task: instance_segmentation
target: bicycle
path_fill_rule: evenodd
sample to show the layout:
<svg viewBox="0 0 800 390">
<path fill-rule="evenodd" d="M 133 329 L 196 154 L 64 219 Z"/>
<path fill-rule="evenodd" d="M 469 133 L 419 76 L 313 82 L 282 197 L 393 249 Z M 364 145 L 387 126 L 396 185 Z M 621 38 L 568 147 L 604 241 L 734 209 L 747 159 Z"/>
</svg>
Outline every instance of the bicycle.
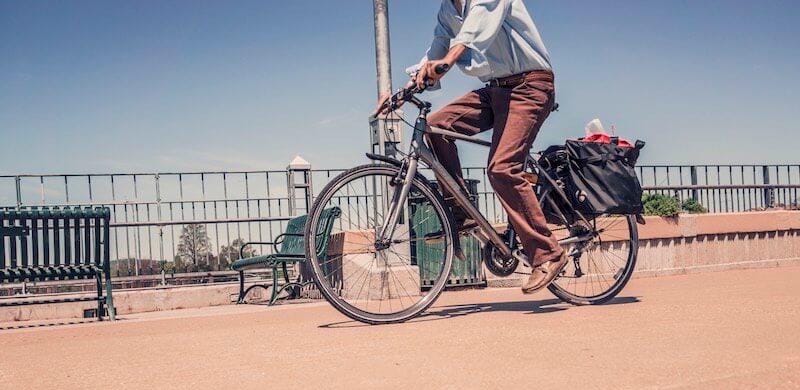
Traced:
<svg viewBox="0 0 800 390">
<path fill-rule="evenodd" d="M 435 302 L 447 284 L 454 258 L 460 252 L 459 235 L 451 211 L 440 193 L 420 171 L 420 163 L 430 168 L 453 199 L 478 225 L 468 232 L 479 239 L 483 246 L 484 263 L 489 271 L 499 276 L 510 276 L 525 259 L 510 223 L 502 234 L 487 220 L 438 161 L 424 139 L 426 133 L 438 134 L 452 139 L 489 147 L 491 142 L 449 131 L 427 127 L 427 117 L 432 105 L 416 97 L 427 88 L 412 86 L 396 92 L 386 103 L 390 112 L 396 110 L 403 101 L 419 108 L 408 152 L 400 159 L 367 153 L 367 157 L 374 163 L 356 167 L 341 174 L 328 183 L 314 202 L 306 226 L 306 254 L 314 282 L 321 293 L 338 311 L 350 318 L 367 324 L 383 324 L 407 321 L 421 314 Z M 625 286 L 634 271 L 638 249 L 637 221 L 635 215 L 585 215 L 573 206 L 565 191 L 557 165 L 543 157 L 530 156 L 526 168 L 539 200 L 559 242 L 568 252 L 571 261 L 548 288 L 557 298 L 574 305 L 596 305 L 612 300 Z M 327 248 L 319 248 L 322 241 L 317 228 L 326 209 L 341 209 Z M 441 74 L 448 69 L 437 69 Z"/>
</svg>

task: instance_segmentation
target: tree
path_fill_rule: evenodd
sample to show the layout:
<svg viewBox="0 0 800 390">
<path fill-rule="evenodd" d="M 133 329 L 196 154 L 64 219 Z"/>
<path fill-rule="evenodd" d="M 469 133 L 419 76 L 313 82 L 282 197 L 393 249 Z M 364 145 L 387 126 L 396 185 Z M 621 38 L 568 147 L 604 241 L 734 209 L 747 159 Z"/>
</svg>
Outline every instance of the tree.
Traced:
<svg viewBox="0 0 800 390">
<path fill-rule="evenodd" d="M 231 242 L 230 246 L 222 246 L 220 250 L 219 259 L 219 265 L 220 269 L 225 269 L 234 261 L 240 258 L 240 249 L 245 242 L 240 237 Z M 256 256 L 257 254 L 255 250 L 252 246 L 247 246 L 241 254 L 245 258 Z"/>
<path fill-rule="evenodd" d="M 205 226 L 199 224 L 195 225 L 185 225 L 179 239 L 178 249 L 176 256 L 176 260 L 180 260 L 180 263 L 193 266 L 192 268 L 197 269 L 204 265 L 208 266 L 208 261 L 211 257 L 211 253 L 208 234 Z"/>
</svg>

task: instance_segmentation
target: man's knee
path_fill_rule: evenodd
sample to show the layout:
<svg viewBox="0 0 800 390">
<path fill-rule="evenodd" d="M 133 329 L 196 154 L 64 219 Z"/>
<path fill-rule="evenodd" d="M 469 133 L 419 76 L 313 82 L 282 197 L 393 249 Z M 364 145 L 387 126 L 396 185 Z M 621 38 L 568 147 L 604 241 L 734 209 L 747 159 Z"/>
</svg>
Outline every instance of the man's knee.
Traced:
<svg viewBox="0 0 800 390">
<path fill-rule="evenodd" d="M 514 186 L 514 182 L 517 177 L 517 173 L 521 168 L 521 164 L 510 162 L 490 162 L 487 168 L 487 177 L 494 188 L 501 187 L 509 187 Z"/>
<path fill-rule="evenodd" d="M 437 128 L 442 129 L 447 129 L 448 127 L 446 122 L 446 118 L 448 114 L 441 110 L 432 113 L 428 115 L 427 120 L 428 126 Z"/>
</svg>

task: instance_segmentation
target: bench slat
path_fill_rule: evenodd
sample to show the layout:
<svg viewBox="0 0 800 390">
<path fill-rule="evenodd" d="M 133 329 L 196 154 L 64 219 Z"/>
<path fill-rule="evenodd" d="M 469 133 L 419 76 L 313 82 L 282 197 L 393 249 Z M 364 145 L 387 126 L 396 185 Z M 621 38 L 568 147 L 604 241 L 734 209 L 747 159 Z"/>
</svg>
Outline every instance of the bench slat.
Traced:
<svg viewBox="0 0 800 390">
<path fill-rule="evenodd" d="M 60 218 L 53 216 L 52 220 L 53 224 L 53 245 L 54 265 L 57 266 L 61 265 L 60 235 L 61 233 L 59 225 L 60 223 Z"/>
<path fill-rule="evenodd" d="M 101 241 L 101 228 L 102 218 L 99 212 L 98 212 L 94 220 L 94 257 L 93 259 L 95 263 L 103 263 L 103 259 L 102 259 L 100 247 Z"/>
<path fill-rule="evenodd" d="M 21 267 L 28 267 L 29 263 L 28 248 L 28 234 L 24 234 L 19 237 L 20 247 L 20 263 Z M 27 218 L 26 214 L 23 212 L 19 220 L 20 224 L 24 229 L 29 222 L 29 218 Z"/>
<path fill-rule="evenodd" d="M 84 264 L 89 265 L 93 261 L 91 249 L 92 245 L 92 241 L 91 232 L 92 232 L 91 225 L 91 216 L 93 212 L 91 208 L 85 208 L 84 227 Z"/>
<path fill-rule="evenodd" d="M 40 233 L 38 228 L 38 224 L 39 218 L 38 213 L 32 213 L 30 221 L 31 231 L 31 260 L 34 265 L 40 265 L 39 241 L 39 237 Z"/>
<path fill-rule="evenodd" d="M 49 215 L 49 211 L 45 211 L 42 215 L 42 234 L 41 236 L 42 244 L 43 266 L 50 266 L 50 251 L 49 244 L 50 238 Z"/>
<path fill-rule="evenodd" d="M 71 221 L 66 215 L 62 218 L 64 223 L 62 232 L 63 230 L 64 251 L 64 255 L 63 264 L 68 265 L 72 264 L 72 250 L 71 245 L 72 241 L 71 236 Z"/>
<path fill-rule="evenodd" d="M 103 247 L 103 251 L 102 264 L 104 264 L 104 272 L 110 275 L 110 225 L 109 227 L 110 219 L 110 212 L 107 208 L 103 212 L 104 214 L 102 219 L 101 219 L 103 227 L 103 233 L 102 240 L 104 244 Z"/>
<path fill-rule="evenodd" d="M 72 218 L 74 223 L 73 230 L 74 245 L 73 249 L 74 253 L 74 264 L 79 265 L 82 263 L 81 258 L 82 260 L 81 247 L 82 249 L 81 238 L 81 222 L 76 209 L 76 211 Z"/>
<path fill-rule="evenodd" d="M 0 236 L 0 268 L 5 268 L 6 259 L 5 242 L 6 240 L 5 236 Z M 0 213 L 0 229 L 3 229 L 5 226 L 5 217 L 3 213 Z"/>
<path fill-rule="evenodd" d="M 10 254 L 9 261 L 9 267 L 17 267 L 17 245 L 18 237 L 9 237 L 9 250 Z M 9 215 L 8 222 L 8 227 L 16 226 L 15 216 L 13 215 Z"/>
</svg>

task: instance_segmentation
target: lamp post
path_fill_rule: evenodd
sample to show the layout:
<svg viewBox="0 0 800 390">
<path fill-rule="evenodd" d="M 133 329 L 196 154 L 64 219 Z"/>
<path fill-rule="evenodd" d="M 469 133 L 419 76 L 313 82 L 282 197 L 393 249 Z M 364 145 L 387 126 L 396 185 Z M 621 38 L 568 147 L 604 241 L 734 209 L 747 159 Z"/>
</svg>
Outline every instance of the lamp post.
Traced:
<svg viewBox="0 0 800 390">
<path fill-rule="evenodd" d="M 373 0 L 374 10 L 375 49 L 376 57 L 377 86 L 378 96 L 392 92 L 390 44 L 388 9 L 388 0 Z M 370 130 L 371 146 L 373 153 L 390 156 L 395 156 L 396 147 L 402 139 L 400 117 L 394 113 L 387 118 L 370 118 Z"/>
</svg>

